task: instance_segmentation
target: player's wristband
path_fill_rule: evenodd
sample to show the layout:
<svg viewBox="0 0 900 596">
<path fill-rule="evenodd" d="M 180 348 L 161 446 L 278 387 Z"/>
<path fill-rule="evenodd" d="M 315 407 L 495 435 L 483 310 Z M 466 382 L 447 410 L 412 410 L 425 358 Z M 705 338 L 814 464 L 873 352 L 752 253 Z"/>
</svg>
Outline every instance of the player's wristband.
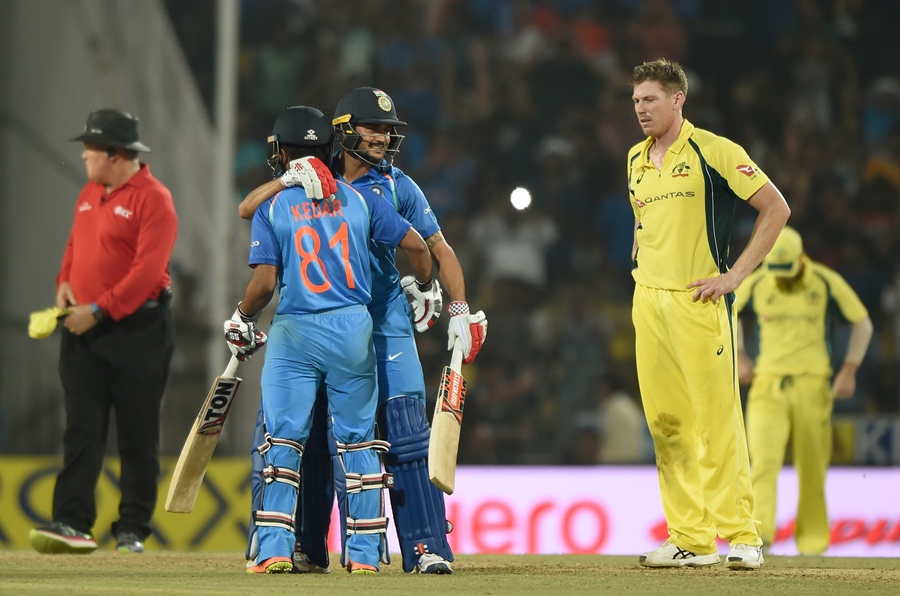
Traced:
<svg viewBox="0 0 900 596">
<path fill-rule="evenodd" d="M 91 304 L 92 309 L 92 313 L 95 320 L 100 321 L 105 317 L 105 312 L 101 309 L 99 307 L 95 302 Z"/>
<path fill-rule="evenodd" d="M 456 316 L 470 313 L 469 307 L 467 302 L 458 301 L 454 301 L 449 303 L 448 307 L 448 311 L 451 316 Z"/>
<path fill-rule="evenodd" d="M 248 323 L 252 322 L 255 323 L 260 319 L 261 311 L 256 314 L 257 315 L 251 316 L 244 312 L 241 307 L 241 303 L 239 303 L 237 309 L 238 313 L 241 318 L 243 322 Z"/>
</svg>

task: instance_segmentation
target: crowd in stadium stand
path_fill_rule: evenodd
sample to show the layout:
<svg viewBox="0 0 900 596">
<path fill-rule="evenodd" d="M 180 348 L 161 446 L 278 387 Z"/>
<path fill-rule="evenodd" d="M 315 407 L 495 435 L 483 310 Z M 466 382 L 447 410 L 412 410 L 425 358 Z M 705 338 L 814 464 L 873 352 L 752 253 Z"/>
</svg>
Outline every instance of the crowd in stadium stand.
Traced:
<svg viewBox="0 0 900 596">
<path fill-rule="evenodd" d="M 641 136 L 632 106 L 629 78 L 634 65 L 660 56 L 683 63 L 689 75 L 688 121 L 741 143 L 784 194 L 792 210 L 790 224 L 803 234 L 807 254 L 842 273 L 869 309 L 876 331 L 853 399 L 836 403 L 835 413 L 897 412 L 900 393 L 900 247 L 896 230 L 900 229 L 900 66 L 900 38 L 888 25 L 900 21 L 900 3 L 832 0 L 605 0 L 360 0 L 354 3 L 293 0 L 243 0 L 241 4 L 240 125 L 236 164 L 240 196 L 270 176 L 265 164 L 265 139 L 277 112 L 288 105 L 311 104 L 330 114 L 339 96 L 358 85 L 378 86 L 390 94 L 408 125 L 396 164 L 420 184 L 463 265 L 471 304 L 489 314 L 489 336 L 476 362 L 465 370 L 470 381 L 460 458 L 463 464 L 575 464 L 653 460 L 647 436 L 629 453 L 614 449 L 621 437 L 647 432 L 642 417 L 632 433 L 630 412 L 640 409 L 634 362 L 630 277 L 633 215 L 626 196 L 625 153 Z M 185 48 L 207 101 L 211 96 L 212 32 L 199 29 L 191 11 L 212 10 L 212 2 L 185 3 L 167 2 Z M 417 336 L 430 394 L 436 394 L 436 378 L 448 359 L 443 329 Z M 734 247 L 745 246 L 756 212 L 744 205 L 735 217 Z M 534 200 L 527 210 L 513 210 L 508 197 L 515 186 L 529 189 Z M 838 330 L 836 359 L 847 330 Z"/>
</svg>

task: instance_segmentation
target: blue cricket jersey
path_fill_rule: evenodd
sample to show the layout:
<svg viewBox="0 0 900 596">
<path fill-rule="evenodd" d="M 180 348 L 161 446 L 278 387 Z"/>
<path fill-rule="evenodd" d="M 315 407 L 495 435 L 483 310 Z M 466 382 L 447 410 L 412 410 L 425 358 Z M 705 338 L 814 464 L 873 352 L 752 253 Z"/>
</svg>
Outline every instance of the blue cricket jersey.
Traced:
<svg viewBox="0 0 900 596">
<path fill-rule="evenodd" d="M 427 238 L 440 231 L 440 227 L 427 200 L 419 186 L 399 168 L 392 166 L 383 168 L 370 168 L 366 174 L 353 181 L 352 186 L 357 189 L 367 189 L 380 196 L 402 216 L 423 238 Z M 372 245 L 372 299 L 368 309 L 375 315 L 381 313 L 384 309 L 401 291 L 395 259 L 395 246 L 380 243 Z M 344 179 L 338 175 L 339 181 Z"/>
<path fill-rule="evenodd" d="M 317 313 L 352 305 L 368 305 L 373 295 L 370 248 L 373 240 L 393 252 L 411 227 L 390 205 L 370 191 L 356 189 L 344 182 L 339 182 L 336 198 L 331 202 L 309 200 L 301 187 L 286 189 L 268 200 L 257 210 L 252 221 L 249 265 L 272 265 L 278 268 L 279 303 L 275 314 L 302 314 Z"/>
</svg>

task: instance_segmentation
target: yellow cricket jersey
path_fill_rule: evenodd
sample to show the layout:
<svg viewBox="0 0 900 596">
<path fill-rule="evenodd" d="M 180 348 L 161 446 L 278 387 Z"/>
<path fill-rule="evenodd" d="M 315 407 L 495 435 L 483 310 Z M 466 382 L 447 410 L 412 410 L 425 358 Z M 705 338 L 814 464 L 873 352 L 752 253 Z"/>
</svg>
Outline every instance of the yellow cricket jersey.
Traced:
<svg viewBox="0 0 900 596">
<path fill-rule="evenodd" d="M 639 224 L 637 231 L 638 250 L 632 275 L 637 283 L 648 287 L 676 291 L 686 291 L 689 282 L 716 276 L 727 271 L 728 251 L 731 239 L 736 200 L 747 200 L 770 180 L 749 157 L 744 149 L 732 141 L 695 127 L 685 119 L 679 137 L 667 151 L 661 170 L 657 170 L 650 158 L 649 151 L 654 141 L 651 136 L 628 151 L 628 182 L 632 207 Z"/>
<path fill-rule="evenodd" d="M 735 293 L 735 313 L 745 309 L 755 312 L 757 319 L 757 335 L 759 339 L 759 353 L 755 369 L 758 374 L 783 375 L 831 375 L 832 329 L 838 315 L 853 325 L 869 316 L 867 310 L 849 284 L 836 272 L 804 255 L 801 259 L 805 266 L 801 278 L 789 294 L 777 288 L 775 276 L 768 274 L 764 266 L 757 269 L 745 279 Z"/>
</svg>

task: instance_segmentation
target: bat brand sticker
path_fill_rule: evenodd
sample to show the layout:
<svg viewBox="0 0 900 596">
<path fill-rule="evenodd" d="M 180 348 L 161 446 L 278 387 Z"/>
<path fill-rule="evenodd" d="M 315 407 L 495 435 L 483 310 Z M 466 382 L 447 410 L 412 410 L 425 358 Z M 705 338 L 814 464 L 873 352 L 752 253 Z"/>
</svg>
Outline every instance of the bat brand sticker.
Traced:
<svg viewBox="0 0 900 596">
<path fill-rule="evenodd" d="M 205 435 L 216 435 L 221 432 L 240 382 L 235 380 L 223 379 L 218 382 L 208 404 L 205 412 L 201 412 L 202 419 L 197 431 L 198 434 Z"/>
<path fill-rule="evenodd" d="M 452 414 L 460 424 L 462 419 L 466 392 L 466 379 L 446 366 L 444 373 L 440 390 L 441 410 Z"/>
</svg>

